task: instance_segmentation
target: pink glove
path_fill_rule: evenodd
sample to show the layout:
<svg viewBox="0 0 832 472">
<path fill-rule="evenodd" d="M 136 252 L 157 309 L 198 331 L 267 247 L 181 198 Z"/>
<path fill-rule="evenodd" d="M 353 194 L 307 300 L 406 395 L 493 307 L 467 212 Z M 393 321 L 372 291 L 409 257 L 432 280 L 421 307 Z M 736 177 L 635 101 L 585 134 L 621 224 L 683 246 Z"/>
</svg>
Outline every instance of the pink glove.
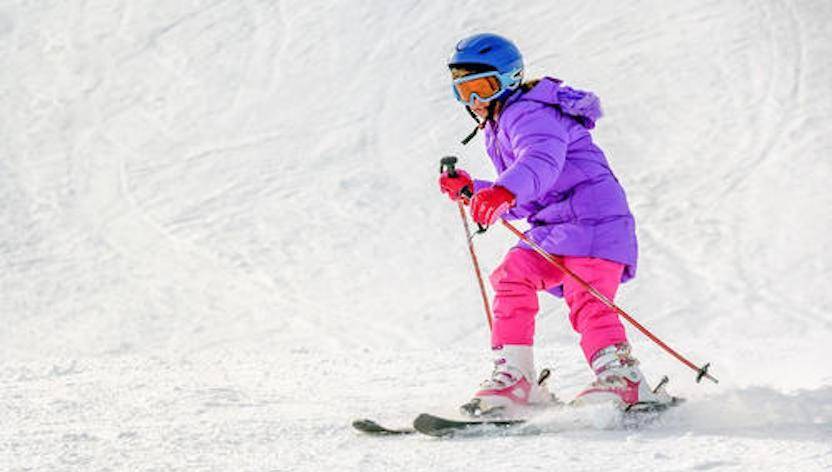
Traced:
<svg viewBox="0 0 832 472">
<path fill-rule="evenodd" d="M 470 195 L 473 191 L 473 182 L 469 174 L 463 170 L 457 168 L 455 177 L 450 177 L 446 171 L 440 175 L 439 182 L 440 190 L 448 195 L 451 200 L 456 201 L 462 198 L 464 203 L 468 204 L 468 197 L 463 193 L 463 189 L 467 189 L 467 194 Z"/>
<path fill-rule="evenodd" d="M 474 195 L 471 205 L 471 215 L 474 222 L 484 226 L 489 226 L 495 222 L 515 204 L 515 197 L 510 191 L 503 187 L 499 186 L 493 186 L 493 187 L 482 189 Z"/>
</svg>

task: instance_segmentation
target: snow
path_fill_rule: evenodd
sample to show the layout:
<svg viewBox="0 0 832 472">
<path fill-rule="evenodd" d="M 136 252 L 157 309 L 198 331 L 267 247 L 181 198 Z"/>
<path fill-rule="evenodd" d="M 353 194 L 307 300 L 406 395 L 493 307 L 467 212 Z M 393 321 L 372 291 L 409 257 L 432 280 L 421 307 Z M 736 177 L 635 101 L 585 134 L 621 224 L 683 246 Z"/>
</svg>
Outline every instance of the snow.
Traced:
<svg viewBox="0 0 832 472">
<path fill-rule="evenodd" d="M 472 2 L 70 1 L 0 2 L 0 403 L 0 470 L 501 470 L 829 470 L 832 466 L 832 373 L 826 348 L 832 336 L 832 259 L 826 250 L 832 228 L 832 133 L 832 3 L 823 0 L 791 1 Z M 479 137 L 466 148 L 457 144 L 473 124 L 451 97 L 444 63 L 457 38 L 477 31 L 497 31 L 514 39 L 526 54 L 529 76 L 553 75 L 599 94 L 607 114 L 594 133 L 627 191 L 638 225 L 641 253 L 638 279 L 622 287 L 618 300 L 630 313 L 696 362 L 710 361 L 720 385 L 696 384 L 693 374 L 631 329 L 633 346 L 649 379 L 671 376 L 670 391 L 689 400 L 650 425 L 628 430 L 608 410 L 538 420 L 544 434 L 445 441 L 419 437 L 373 439 L 350 430 L 351 419 L 366 416 L 401 425 L 418 412 L 453 408 L 489 373 L 488 335 L 456 208 L 435 191 L 438 159 L 454 153 L 474 176 L 493 176 Z M 554 388 L 566 399 L 591 380 L 559 299 L 541 296 L 536 358 L 555 369 Z M 497 228 L 475 241 L 485 269 L 497 264 L 513 237 Z"/>
</svg>

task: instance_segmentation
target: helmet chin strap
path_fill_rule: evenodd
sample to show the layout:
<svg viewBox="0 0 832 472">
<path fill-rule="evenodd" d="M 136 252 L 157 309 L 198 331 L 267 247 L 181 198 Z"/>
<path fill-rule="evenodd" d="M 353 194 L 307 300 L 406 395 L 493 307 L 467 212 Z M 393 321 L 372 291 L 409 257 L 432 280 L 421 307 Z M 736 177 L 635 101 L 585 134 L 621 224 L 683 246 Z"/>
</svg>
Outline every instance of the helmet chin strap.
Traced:
<svg viewBox="0 0 832 472">
<path fill-rule="evenodd" d="M 479 130 L 483 125 L 484 121 L 480 122 L 479 118 L 467 104 L 465 107 L 470 116 L 477 122 L 477 125 L 461 142 L 462 145 L 467 145 L 476 135 Z"/>
<path fill-rule="evenodd" d="M 480 122 L 479 118 L 476 114 L 471 108 L 470 106 L 466 105 L 465 108 L 466 110 L 473 119 L 479 124 Z"/>
<path fill-rule="evenodd" d="M 464 145 L 467 145 L 476 135 L 478 131 L 484 127 L 486 123 L 495 117 L 500 100 L 493 100 L 488 103 L 486 118 L 481 121 L 475 112 L 468 106 L 465 107 L 471 117 L 477 122 L 477 126 L 460 142 Z"/>
</svg>

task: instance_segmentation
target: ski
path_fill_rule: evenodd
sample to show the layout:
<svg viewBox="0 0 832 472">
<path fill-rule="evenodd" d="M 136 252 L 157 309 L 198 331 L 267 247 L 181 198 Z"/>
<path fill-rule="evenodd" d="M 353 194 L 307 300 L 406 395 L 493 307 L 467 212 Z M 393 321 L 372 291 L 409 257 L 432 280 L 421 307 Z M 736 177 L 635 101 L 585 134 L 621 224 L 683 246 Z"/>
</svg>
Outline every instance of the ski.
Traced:
<svg viewBox="0 0 832 472">
<path fill-rule="evenodd" d="M 352 426 L 356 430 L 369 435 L 378 436 L 394 436 L 411 435 L 417 433 L 433 437 L 448 438 L 456 436 L 482 436 L 494 434 L 507 433 L 516 428 L 528 423 L 534 416 L 527 418 L 521 418 L 503 417 L 455 418 L 427 413 L 421 413 L 414 419 L 412 427 L 387 427 L 374 420 L 366 418 L 353 421 Z M 643 425 L 646 420 L 652 420 L 665 411 L 682 403 L 684 399 L 672 397 L 671 401 L 666 403 L 643 403 L 633 405 L 624 410 L 624 420 L 623 425 L 625 429 L 636 428 Z M 559 408 L 580 408 L 572 406 L 563 406 Z"/>
<path fill-rule="evenodd" d="M 528 420 L 520 418 L 487 418 L 453 419 L 434 415 L 426 413 L 421 413 L 414 421 L 413 425 L 415 430 L 426 435 L 436 437 L 449 437 L 457 435 L 479 435 L 491 432 L 497 432 L 524 424 Z"/>
<path fill-rule="evenodd" d="M 425 413 L 418 415 L 413 422 L 412 427 L 390 428 L 368 418 L 354 420 L 352 424 L 353 428 L 363 433 L 380 436 L 393 435 L 409 435 L 417 433 L 435 437 L 441 437 L 483 435 L 502 432 L 504 433 L 513 428 L 523 425 L 543 411 L 552 409 L 563 410 L 581 408 L 575 401 L 565 404 L 552 395 L 551 402 L 522 412 L 516 411 L 512 415 L 505 411 L 483 410 L 480 400 L 476 398 L 460 407 L 463 416 L 455 418 Z M 663 412 L 682 403 L 684 399 L 668 395 L 662 390 L 668 381 L 666 375 L 652 392 L 655 393 L 663 392 L 665 400 L 657 402 L 642 402 L 629 405 L 623 411 L 623 428 L 636 428 L 648 421 L 656 418 Z M 549 369 L 543 369 L 538 382 L 540 386 L 548 379 L 551 373 Z"/>
<path fill-rule="evenodd" d="M 355 420 L 352 423 L 353 428 L 363 433 L 374 435 L 406 435 L 413 434 L 417 432 L 413 427 L 393 428 L 386 427 L 371 419 L 364 418 Z"/>
<path fill-rule="evenodd" d="M 528 417 L 504 417 L 452 418 L 439 416 L 428 413 L 421 413 L 413 422 L 413 428 L 420 433 L 430 436 L 442 438 L 448 438 L 456 436 L 484 436 L 494 434 L 509 433 L 529 423 L 537 415 L 532 415 Z M 670 401 L 661 403 L 651 402 L 637 403 L 626 408 L 623 412 L 623 421 L 622 426 L 626 429 L 637 428 L 656 418 L 663 412 L 682 403 L 684 399 L 676 397 L 671 397 Z M 580 408 L 580 406 L 564 405 L 556 407 L 562 410 Z M 536 433 L 536 429 L 524 429 L 524 433 Z"/>
</svg>

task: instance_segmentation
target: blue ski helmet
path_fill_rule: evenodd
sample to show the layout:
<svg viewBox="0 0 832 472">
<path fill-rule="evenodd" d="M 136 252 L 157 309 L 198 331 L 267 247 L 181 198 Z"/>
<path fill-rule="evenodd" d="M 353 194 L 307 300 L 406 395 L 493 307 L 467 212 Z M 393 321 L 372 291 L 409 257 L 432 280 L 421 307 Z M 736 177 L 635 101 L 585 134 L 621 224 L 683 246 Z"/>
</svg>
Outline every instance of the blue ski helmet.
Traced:
<svg viewBox="0 0 832 472">
<path fill-rule="evenodd" d="M 523 63 L 522 56 L 518 48 L 509 40 L 501 36 L 490 33 L 481 33 L 462 39 L 456 46 L 454 53 L 448 61 L 448 67 L 471 65 L 475 65 L 479 68 L 486 68 L 498 71 L 501 75 L 512 74 L 519 74 L 523 69 Z"/>
</svg>

